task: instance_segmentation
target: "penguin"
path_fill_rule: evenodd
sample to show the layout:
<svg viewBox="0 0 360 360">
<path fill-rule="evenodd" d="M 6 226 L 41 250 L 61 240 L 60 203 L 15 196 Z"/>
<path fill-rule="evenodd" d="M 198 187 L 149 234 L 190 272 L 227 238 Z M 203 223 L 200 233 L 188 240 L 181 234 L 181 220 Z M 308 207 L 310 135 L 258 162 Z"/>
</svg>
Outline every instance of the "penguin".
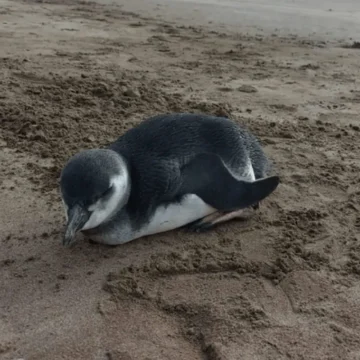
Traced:
<svg viewBox="0 0 360 360">
<path fill-rule="evenodd" d="M 240 217 L 246 208 L 257 208 L 259 203 L 275 191 L 280 181 L 280 177 L 267 175 L 270 169 L 270 162 L 254 135 L 229 118 L 193 113 L 172 113 L 151 116 L 136 126 L 128 130 L 115 141 L 103 148 L 83 150 L 70 157 L 60 174 L 60 191 L 67 222 L 63 240 L 63 246 L 69 246 L 75 242 L 76 233 L 81 232 L 94 242 L 110 245 L 124 244 L 133 240 L 151 235 L 184 227 L 194 231 L 210 230 L 218 224 Z"/>
</svg>

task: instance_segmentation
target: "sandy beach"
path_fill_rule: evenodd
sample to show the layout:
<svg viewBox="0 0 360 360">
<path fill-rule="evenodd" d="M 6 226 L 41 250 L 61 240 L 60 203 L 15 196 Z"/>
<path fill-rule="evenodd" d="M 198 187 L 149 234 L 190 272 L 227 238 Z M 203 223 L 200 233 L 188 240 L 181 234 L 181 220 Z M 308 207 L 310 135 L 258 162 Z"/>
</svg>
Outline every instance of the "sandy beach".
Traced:
<svg viewBox="0 0 360 360">
<path fill-rule="evenodd" d="M 360 113 L 359 62 L 360 5 L 354 2 L 320 2 L 280 0 L 271 1 L 143 1 L 2 0 L 0 6 L 0 180 L 2 205 L 0 209 L 0 360 L 7 360 L 166 360 L 346 360 L 360 360 L 360 159 Z M 65 222 L 58 186 L 60 172 L 69 156 L 82 149 L 105 146 L 146 117 L 160 113 L 187 111 L 227 116 L 248 127 L 259 138 L 282 181 L 276 192 L 262 203 L 260 211 L 247 221 L 231 221 L 207 233 L 196 234 L 178 230 L 143 238 L 121 246 L 109 247 L 91 243 L 81 237 L 73 248 L 64 248 L 61 243 Z"/>
</svg>

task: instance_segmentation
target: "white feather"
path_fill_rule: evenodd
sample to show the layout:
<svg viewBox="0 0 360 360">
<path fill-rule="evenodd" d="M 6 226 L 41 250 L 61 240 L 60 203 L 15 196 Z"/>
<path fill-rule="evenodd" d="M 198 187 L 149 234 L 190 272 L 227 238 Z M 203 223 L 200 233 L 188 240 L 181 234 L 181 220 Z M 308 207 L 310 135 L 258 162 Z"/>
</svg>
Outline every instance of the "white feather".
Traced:
<svg viewBox="0 0 360 360">
<path fill-rule="evenodd" d="M 107 202 L 104 202 L 103 199 L 99 199 L 99 201 L 89 207 L 88 210 L 92 212 L 91 216 L 87 222 L 81 230 L 86 230 L 94 228 L 100 225 L 112 215 L 118 209 L 119 205 L 126 194 L 127 189 L 129 181 L 129 177 L 127 172 L 124 172 L 123 174 L 112 177 L 110 183 L 115 189 L 114 193 Z"/>
<path fill-rule="evenodd" d="M 139 230 L 134 234 L 134 238 L 138 238 L 144 236 L 167 231 L 175 229 L 206 216 L 216 211 L 217 210 L 210 206 L 197 196 L 198 195 L 190 194 L 185 196 L 180 203 L 174 203 L 167 206 L 159 206 L 147 225 L 143 228 Z"/>
<path fill-rule="evenodd" d="M 237 169 L 239 170 L 232 169 L 224 163 L 224 165 L 232 176 L 237 180 L 242 180 L 251 181 L 251 182 L 255 181 L 255 175 L 253 167 L 250 159 L 249 158 L 246 164 L 246 167 L 242 169 Z"/>
<path fill-rule="evenodd" d="M 247 181 L 252 181 L 252 182 L 256 180 L 254 170 L 251 162 L 250 159 L 247 163 L 247 166 L 244 172 L 244 177 L 249 180 Z"/>
</svg>

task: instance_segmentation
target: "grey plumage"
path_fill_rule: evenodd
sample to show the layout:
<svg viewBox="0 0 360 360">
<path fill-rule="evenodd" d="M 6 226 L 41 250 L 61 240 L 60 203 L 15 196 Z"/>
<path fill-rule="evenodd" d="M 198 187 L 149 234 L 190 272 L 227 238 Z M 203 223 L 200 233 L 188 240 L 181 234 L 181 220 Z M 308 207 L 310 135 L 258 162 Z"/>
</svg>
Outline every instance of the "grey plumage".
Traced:
<svg viewBox="0 0 360 360">
<path fill-rule="evenodd" d="M 114 190 L 109 184 L 109 180 L 112 175 L 128 172 L 130 184 L 126 189 L 120 205 L 110 218 L 95 228 L 86 231 L 92 235 L 103 235 L 116 232 L 122 226 L 127 228 L 127 234 L 135 231 L 146 224 L 159 206 L 181 202 L 185 194 L 194 193 L 217 210 L 228 211 L 254 205 L 274 191 L 280 180 L 276 177 L 267 177 L 269 169 L 269 162 L 255 136 L 229 119 L 204 115 L 182 113 L 180 114 L 158 115 L 146 120 L 128 131 L 105 149 L 85 151 L 74 156 L 64 168 L 61 178 L 61 189 L 64 202 L 70 207 L 77 203 L 86 208 L 102 197 L 111 196 Z M 253 181 L 261 179 L 258 183 Z"/>
</svg>

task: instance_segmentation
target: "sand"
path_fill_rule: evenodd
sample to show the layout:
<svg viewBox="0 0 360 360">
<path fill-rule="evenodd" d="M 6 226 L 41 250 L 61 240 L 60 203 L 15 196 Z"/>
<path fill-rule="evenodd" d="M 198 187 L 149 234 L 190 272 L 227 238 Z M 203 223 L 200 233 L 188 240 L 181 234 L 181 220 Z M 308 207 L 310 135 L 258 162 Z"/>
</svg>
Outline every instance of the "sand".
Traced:
<svg viewBox="0 0 360 360">
<path fill-rule="evenodd" d="M 360 222 L 359 211 L 360 129 L 359 50 L 351 47 L 353 40 L 346 38 L 321 39 L 268 31 L 252 34 L 241 31 L 241 27 L 223 27 L 216 23 L 180 21 L 180 12 L 172 16 L 160 6 L 131 12 L 123 6 L 79 1 L 5 1 L 1 3 L 0 45 L 0 175 L 1 197 L 0 220 L 0 359 L 5 360 L 25 359 L 174 360 L 202 360 L 360 359 Z M 262 204 L 259 212 L 247 221 L 231 221 L 208 233 L 194 234 L 179 230 L 143 238 L 122 246 L 110 247 L 92 244 L 80 236 L 77 245 L 70 249 L 63 248 L 61 242 L 65 221 L 58 190 L 59 173 L 67 158 L 80 149 L 104 146 L 147 116 L 177 111 L 192 111 L 228 116 L 247 126 L 258 136 L 282 181 L 277 191 Z"/>
</svg>

